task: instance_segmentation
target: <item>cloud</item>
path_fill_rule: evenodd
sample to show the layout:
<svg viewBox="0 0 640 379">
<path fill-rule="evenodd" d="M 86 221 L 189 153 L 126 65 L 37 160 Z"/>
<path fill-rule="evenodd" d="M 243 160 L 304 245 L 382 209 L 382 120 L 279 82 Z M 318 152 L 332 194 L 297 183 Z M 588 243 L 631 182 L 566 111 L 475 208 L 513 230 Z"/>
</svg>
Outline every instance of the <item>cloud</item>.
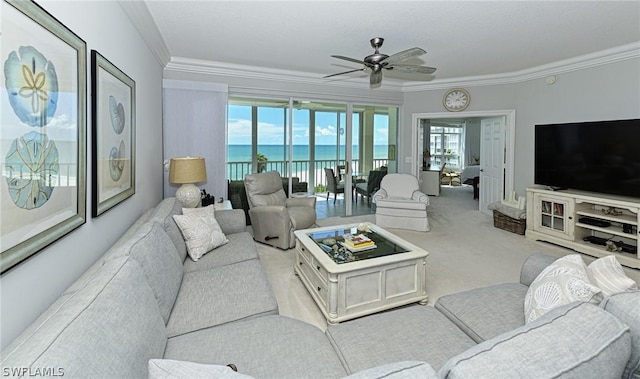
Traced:
<svg viewBox="0 0 640 379">
<path fill-rule="evenodd" d="M 336 136 L 336 127 L 332 126 L 333 125 L 328 125 L 325 129 L 325 127 L 316 126 L 316 135 L 319 136 Z"/>
</svg>

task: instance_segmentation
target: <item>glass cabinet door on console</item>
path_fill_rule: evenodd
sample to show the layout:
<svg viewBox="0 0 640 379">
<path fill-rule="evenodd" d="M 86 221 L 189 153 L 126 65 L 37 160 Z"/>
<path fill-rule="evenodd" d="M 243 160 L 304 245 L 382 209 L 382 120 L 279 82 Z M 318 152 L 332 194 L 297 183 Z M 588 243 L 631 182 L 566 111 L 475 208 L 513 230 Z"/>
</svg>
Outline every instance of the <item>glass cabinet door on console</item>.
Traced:
<svg viewBox="0 0 640 379">
<path fill-rule="evenodd" d="M 574 203 L 568 199 L 556 198 L 535 193 L 534 198 L 535 202 L 534 227 L 535 230 L 553 234 L 560 238 L 572 240 L 574 239 L 573 227 L 574 219 L 573 215 L 574 211 Z"/>
</svg>

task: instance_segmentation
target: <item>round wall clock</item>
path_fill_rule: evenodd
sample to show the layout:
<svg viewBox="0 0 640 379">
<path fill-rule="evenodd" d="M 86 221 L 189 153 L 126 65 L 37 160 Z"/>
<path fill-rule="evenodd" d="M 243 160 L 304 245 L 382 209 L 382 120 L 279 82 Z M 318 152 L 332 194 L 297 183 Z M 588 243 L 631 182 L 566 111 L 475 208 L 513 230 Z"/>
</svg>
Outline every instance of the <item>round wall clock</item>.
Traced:
<svg viewBox="0 0 640 379">
<path fill-rule="evenodd" d="M 456 112 L 461 111 L 467 108 L 470 102 L 470 97 L 469 93 L 465 90 L 460 88 L 455 88 L 450 90 L 444 95 L 443 100 L 443 104 L 445 108 L 449 111 Z"/>
</svg>

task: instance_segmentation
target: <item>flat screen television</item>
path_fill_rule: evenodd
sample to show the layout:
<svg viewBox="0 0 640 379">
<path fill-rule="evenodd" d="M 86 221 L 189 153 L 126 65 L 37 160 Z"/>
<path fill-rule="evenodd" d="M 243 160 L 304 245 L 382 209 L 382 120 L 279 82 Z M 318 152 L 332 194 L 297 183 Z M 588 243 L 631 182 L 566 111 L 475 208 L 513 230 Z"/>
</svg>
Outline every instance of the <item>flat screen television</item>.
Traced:
<svg viewBox="0 0 640 379">
<path fill-rule="evenodd" d="M 535 152 L 534 179 L 536 184 L 543 185 L 556 189 L 570 189 L 640 198 L 640 118 L 629 120 L 620 120 L 539 125 L 535 125 Z"/>
</svg>

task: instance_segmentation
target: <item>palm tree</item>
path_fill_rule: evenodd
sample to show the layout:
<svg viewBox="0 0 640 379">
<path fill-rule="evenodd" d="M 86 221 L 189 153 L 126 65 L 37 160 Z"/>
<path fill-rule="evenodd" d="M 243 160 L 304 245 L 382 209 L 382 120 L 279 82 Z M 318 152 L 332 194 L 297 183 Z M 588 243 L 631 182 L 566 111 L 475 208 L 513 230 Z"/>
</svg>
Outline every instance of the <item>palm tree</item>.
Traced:
<svg viewBox="0 0 640 379">
<path fill-rule="evenodd" d="M 257 166 L 257 172 L 260 173 L 265 171 L 266 170 L 266 166 L 268 159 L 266 156 L 258 152 L 256 158 L 258 163 Z"/>
</svg>

